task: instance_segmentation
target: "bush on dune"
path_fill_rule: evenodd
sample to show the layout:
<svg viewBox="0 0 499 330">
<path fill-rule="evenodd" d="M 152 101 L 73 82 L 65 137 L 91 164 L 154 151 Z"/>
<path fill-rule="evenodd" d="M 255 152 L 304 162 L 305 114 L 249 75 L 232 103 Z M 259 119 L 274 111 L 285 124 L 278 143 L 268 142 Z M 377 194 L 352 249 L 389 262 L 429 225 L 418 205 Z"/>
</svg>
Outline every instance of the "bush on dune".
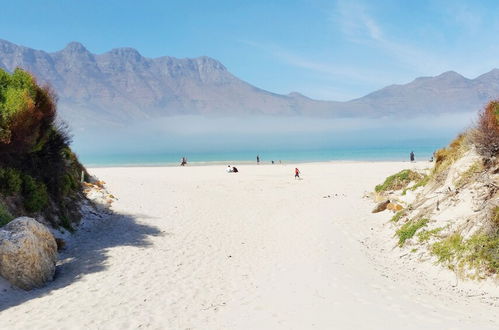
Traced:
<svg viewBox="0 0 499 330">
<path fill-rule="evenodd" d="M 419 229 L 426 226 L 429 221 L 428 219 L 421 219 L 417 221 L 409 221 L 402 226 L 396 231 L 396 235 L 397 235 L 399 239 L 398 243 L 399 247 L 402 247 L 408 239 L 412 238 Z"/>
<path fill-rule="evenodd" d="M 402 247 L 416 235 L 419 240 L 411 240 L 412 244 L 419 244 L 428 248 L 427 252 L 436 257 L 437 262 L 445 265 L 463 277 L 479 279 L 491 276 L 499 277 L 499 211 L 497 182 L 499 142 L 499 100 L 490 102 L 480 113 L 476 125 L 467 131 L 458 135 L 448 146 L 435 152 L 435 164 L 430 174 L 418 177 L 409 170 L 405 170 L 391 176 L 375 188 L 376 192 L 393 191 L 403 188 L 402 196 L 409 190 L 415 190 L 420 187 L 429 185 L 428 189 L 421 191 L 407 208 L 396 213 L 391 220 L 396 229 L 395 235 L 398 239 L 398 246 Z M 437 225 L 445 221 L 445 226 L 427 229 L 427 225 L 433 216 Z M 444 218 L 441 214 L 453 207 L 455 220 Z M 471 215 L 467 214 L 469 207 L 466 203 L 471 196 L 472 205 L 480 205 L 477 209 L 473 206 L 475 214 Z M 451 180 L 456 188 L 452 190 L 446 183 Z M 417 181 L 414 185 L 408 187 L 409 181 Z M 393 198 L 398 198 L 397 193 L 393 193 Z M 449 234 L 444 229 L 452 230 Z M 418 251 L 414 248 L 410 251 Z"/>
<path fill-rule="evenodd" d="M 42 87 L 38 86 L 34 77 L 27 72 L 17 68 L 12 75 L 0 69 L 0 153 L 20 153 L 28 151 L 42 139 L 53 122 L 56 114 L 55 97 L 49 87 Z"/>
<path fill-rule="evenodd" d="M 462 274 L 466 269 L 474 269 L 477 271 L 474 276 L 468 277 L 482 276 L 485 274 L 499 274 L 499 234 L 492 235 L 479 232 L 475 234 L 466 240 L 458 233 L 453 234 L 438 242 L 434 243 L 431 247 L 431 253 L 437 257 L 437 261 Z"/>
<path fill-rule="evenodd" d="M 17 198 L 17 205 L 22 205 L 24 209 L 8 210 L 15 216 L 23 215 L 26 211 L 32 215 L 42 214 L 56 225 L 61 225 L 61 219 L 65 218 L 65 227 L 70 227 L 68 217 L 72 221 L 78 219 L 78 207 L 75 202 L 80 199 L 82 190 L 79 180 L 82 171 L 87 173 L 69 147 L 71 140 L 69 132 L 66 126 L 54 122 L 56 115 L 56 98 L 52 91 L 49 87 L 40 87 L 33 76 L 24 70 L 17 69 L 11 74 L 0 69 L 0 203 L 2 198 Z"/>
<path fill-rule="evenodd" d="M 5 195 L 10 196 L 20 192 L 21 190 L 22 181 L 20 172 L 15 169 L 11 168 L 0 168 L 0 192 Z"/>
<path fill-rule="evenodd" d="M 468 150 L 470 145 L 469 137 L 469 133 L 465 132 L 460 134 L 452 141 L 448 147 L 437 150 L 435 157 L 435 165 L 432 173 L 433 175 L 441 173 L 451 165 L 458 159 Z"/>
<path fill-rule="evenodd" d="M 393 190 L 399 190 L 407 187 L 410 182 L 419 180 L 423 177 L 420 174 L 414 171 L 406 169 L 386 178 L 383 184 L 378 185 L 375 187 L 375 191 L 378 192 Z"/>
<path fill-rule="evenodd" d="M 499 151 L 499 101 L 493 101 L 488 104 L 484 110 L 480 113 L 476 129 L 473 131 L 472 138 L 480 154 L 486 157 L 492 157 L 497 155 Z"/>
<path fill-rule="evenodd" d="M 23 179 L 23 189 L 24 205 L 26 209 L 30 212 L 38 212 L 42 210 L 46 206 L 48 202 L 48 196 L 46 186 L 41 182 L 32 178 L 33 177 L 25 175 Z"/>
</svg>

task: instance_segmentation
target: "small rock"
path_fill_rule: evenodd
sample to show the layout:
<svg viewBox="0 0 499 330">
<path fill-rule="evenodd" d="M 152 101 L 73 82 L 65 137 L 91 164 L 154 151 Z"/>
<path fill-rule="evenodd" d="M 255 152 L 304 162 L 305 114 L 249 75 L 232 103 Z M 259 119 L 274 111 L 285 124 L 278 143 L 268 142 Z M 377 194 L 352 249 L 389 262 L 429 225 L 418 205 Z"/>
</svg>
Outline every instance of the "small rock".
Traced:
<svg viewBox="0 0 499 330">
<path fill-rule="evenodd" d="M 386 200 L 380 203 L 373 209 L 372 213 L 376 213 L 384 211 L 387 207 L 390 202 L 390 200 Z"/>
<path fill-rule="evenodd" d="M 387 205 L 386 209 L 396 212 L 397 212 L 403 209 L 403 206 L 399 204 L 395 203 L 391 203 L 391 202 Z"/>
</svg>

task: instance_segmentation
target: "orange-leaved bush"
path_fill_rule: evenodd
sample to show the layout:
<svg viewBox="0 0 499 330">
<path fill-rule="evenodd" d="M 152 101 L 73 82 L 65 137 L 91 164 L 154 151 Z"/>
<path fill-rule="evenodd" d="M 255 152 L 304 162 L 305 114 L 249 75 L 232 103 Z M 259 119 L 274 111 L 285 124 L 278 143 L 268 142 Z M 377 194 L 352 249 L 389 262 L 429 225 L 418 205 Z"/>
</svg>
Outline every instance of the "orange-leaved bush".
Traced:
<svg viewBox="0 0 499 330">
<path fill-rule="evenodd" d="M 479 153 L 486 157 L 490 157 L 497 156 L 499 149 L 499 101 L 491 101 L 479 115 L 477 126 L 472 136 L 473 137 L 473 141 Z"/>
</svg>

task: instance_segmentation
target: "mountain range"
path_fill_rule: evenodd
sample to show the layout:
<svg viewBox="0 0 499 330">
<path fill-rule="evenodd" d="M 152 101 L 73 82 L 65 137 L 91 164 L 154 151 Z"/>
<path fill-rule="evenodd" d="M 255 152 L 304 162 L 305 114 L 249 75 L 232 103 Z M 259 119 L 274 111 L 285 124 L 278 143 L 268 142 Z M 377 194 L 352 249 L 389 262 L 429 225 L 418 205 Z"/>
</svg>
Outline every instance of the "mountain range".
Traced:
<svg viewBox="0 0 499 330">
<path fill-rule="evenodd" d="M 60 51 L 50 53 L 18 45 L 0 39 L 0 67 L 11 72 L 18 66 L 33 73 L 40 82 L 51 84 L 59 98 L 59 108 L 63 118 L 76 128 L 98 122 L 118 124 L 135 120 L 148 119 L 176 115 L 213 115 L 217 116 L 262 115 L 349 117 L 365 116 L 376 117 L 391 115 L 406 117 L 418 115 L 475 111 L 489 100 L 499 97 L 499 70 L 495 69 L 474 79 L 468 79 L 453 71 L 446 72 L 434 77 L 421 77 L 407 84 L 389 86 L 357 99 L 344 102 L 315 100 L 295 92 L 285 95 L 275 94 L 256 87 L 232 75 L 222 63 L 209 57 L 186 58 L 182 59 L 171 57 L 146 58 L 133 48 L 118 48 L 102 54 L 92 54 L 80 43 L 72 42 Z"/>
</svg>

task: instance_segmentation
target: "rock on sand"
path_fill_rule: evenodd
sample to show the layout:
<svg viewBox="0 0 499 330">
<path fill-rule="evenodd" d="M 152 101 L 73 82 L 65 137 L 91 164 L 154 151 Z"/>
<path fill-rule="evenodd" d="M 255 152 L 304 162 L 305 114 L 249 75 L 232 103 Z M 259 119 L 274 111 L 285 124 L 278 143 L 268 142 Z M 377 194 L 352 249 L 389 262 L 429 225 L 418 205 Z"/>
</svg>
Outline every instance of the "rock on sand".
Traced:
<svg viewBox="0 0 499 330">
<path fill-rule="evenodd" d="M 53 236 L 45 226 L 33 219 L 28 217 L 21 217 L 15 219 L 0 229 L 0 275 L 14 285 L 22 289 L 27 290 L 42 286 L 47 282 L 52 280 L 55 272 L 57 257 L 57 245 Z"/>
</svg>

